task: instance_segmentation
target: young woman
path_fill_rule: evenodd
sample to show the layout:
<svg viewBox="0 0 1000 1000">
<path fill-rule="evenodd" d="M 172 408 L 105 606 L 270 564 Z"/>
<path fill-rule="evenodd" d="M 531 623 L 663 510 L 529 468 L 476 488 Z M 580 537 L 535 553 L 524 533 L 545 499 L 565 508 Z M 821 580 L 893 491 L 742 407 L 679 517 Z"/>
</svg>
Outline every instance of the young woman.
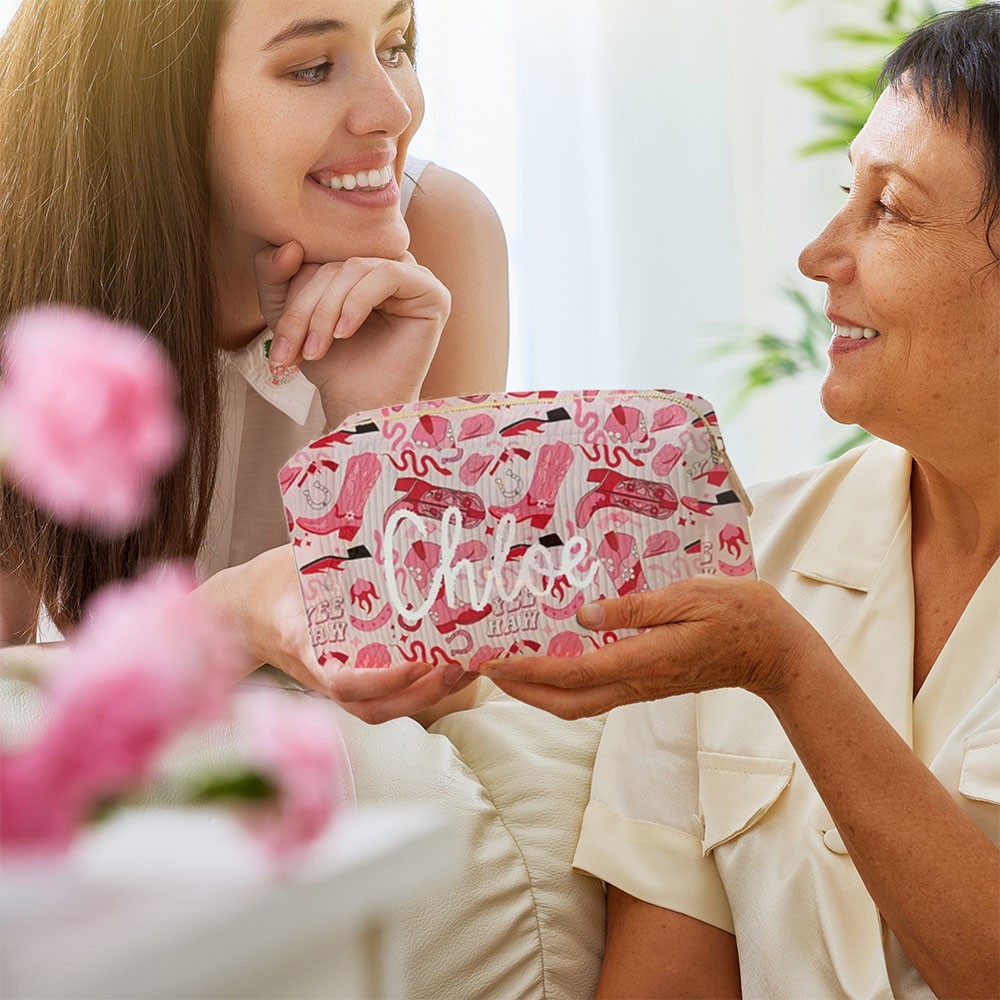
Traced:
<svg viewBox="0 0 1000 1000">
<path fill-rule="evenodd" d="M 424 109 L 413 63 L 415 29 L 412 0 L 277 0 L 266 4 L 211 0 L 25 0 L 0 43 L 0 319 L 41 300 L 89 306 L 144 327 L 163 343 L 181 378 L 180 406 L 189 426 L 187 452 L 160 487 L 157 514 L 123 541 L 108 542 L 50 522 L 7 487 L 0 498 L 0 639 L 23 642 L 32 638 L 41 607 L 61 630 L 78 620 L 86 597 L 109 579 L 130 575 L 149 558 L 197 555 L 208 576 L 202 592 L 239 623 L 248 647 L 247 669 L 270 662 L 372 721 L 425 710 L 468 680 L 424 665 L 323 676 L 311 654 L 274 476 L 287 455 L 355 410 L 418 398 L 503 388 L 507 341 L 506 256 L 500 224 L 485 198 L 464 178 L 405 156 Z"/>
</svg>

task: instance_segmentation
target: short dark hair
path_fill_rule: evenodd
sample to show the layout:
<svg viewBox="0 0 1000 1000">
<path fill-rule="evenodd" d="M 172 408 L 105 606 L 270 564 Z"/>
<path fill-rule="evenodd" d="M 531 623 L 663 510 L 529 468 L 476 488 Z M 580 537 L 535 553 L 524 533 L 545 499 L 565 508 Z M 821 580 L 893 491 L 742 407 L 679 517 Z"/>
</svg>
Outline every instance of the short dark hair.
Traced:
<svg viewBox="0 0 1000 1000">
<path fill-rule="evenodd" d="M 1000 261 L 1000 249 L 995 242 L 995 231 L 1000 225 L 1000 3 L 989 0 L 978 5 L 934 16 L 912 32 L 887 58 L 879 79 L 879 88 L 910 86 L 936 118 L 948 124 L 965 119 L 971 143 L 978 147 L 983 157 L 984 175 L 983 191 L 977 214 L 984 217 L 988 246 Z"/>
</svg>

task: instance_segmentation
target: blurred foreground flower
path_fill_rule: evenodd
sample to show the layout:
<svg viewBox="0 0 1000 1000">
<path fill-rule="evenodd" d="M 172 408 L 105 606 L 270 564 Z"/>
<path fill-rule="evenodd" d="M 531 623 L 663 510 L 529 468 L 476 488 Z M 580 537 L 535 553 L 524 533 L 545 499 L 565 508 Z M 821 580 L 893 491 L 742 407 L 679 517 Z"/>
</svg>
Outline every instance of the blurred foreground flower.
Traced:
<svg viewBox="0 0 1000 1000">
<path fill-rule="evenodd" d="M 69 847 L 79 828 L 91 820 L 106 803 L 136 789 L 149 774 L 159 752 L 185 727 L 217 717 L 226 709 L 240 650 L 230 631 L 190 594 L 195 582 L 192 573 L 167 564 L 148 573 L 134 584 L 116 584 L 98 593 L 88 606 L 86 621 L 58 655 L 60 661 L 48 673 L 48 721 L 34 742 L 0 758 L 0 845 L 25 851 L 53 851 Z"/>
<path fill-rule="evenodd" d="M 112 584 L 95 594 L 85 609 L 83 622 L 58 652 L 5 660 L 5 675 L 43 683 L 46 722 L 26 743 L 0 750 L 0 847 L 14 855 L 47 855 L 68 850 L 83 827 L 153 790 L 168 748 L 186 731 L 229 713 L 244 654 L 230 628 L 198 599 L 191 569 L 165 563 L 132 582 Z M 5 330 L 0 388 L 0 453 L 4 475 L 59 521 L 86 526 L 109 535 L 125 533 L 150 511 L 154 481 L 173 463 L 183 442 L 183 427 L 174 405 L 175 381 L 166 357 L 141 331 L 80 310 L 46 306 L 20 314 Z M 339 737 L 333 717 L 314 702 L 293 702 L 278 694 L 252 701 L 243 722 L 249 725 L 247 755 L 223 774 L 189 774 L 173 802 L 237 804 L 241 818 L 282 867 L 325 828 L 339 800 Z"/>
<path fill-rule="evenodd" d="M 333 779 L 339 769 L 341 749 L 331 715 L 321 704 L 307 700 L 290 701 L 287 695 L 276 691 L 247 700 L 241 707 L 241 714 L 248 727 L 253 746 L 253 764 L 269 780 L 276 793 L 274 801 L 242 814 L 244 822 L 260 839 L 279 864 L 291 860 L 325 828 L 334 812 L 338 790 Z"/>
<path fill-rule="evenodd" d="M 160 565 L 132 584 L 114 584 L 97 593 L 88 606 L 85 621 L 46 670 L 47 722 L 31 743 L 0 755 L 0 849 L 24 857 L 66 852 L 80 831 L 115 808 L 155 790 L 158 767 L 177 738 L 190 729 L 223 717 L 231 708 L 238 667 L 244 658 L 234 635 L 194 594 L 194 574 L 176 565 Z M 182 784 L 173 783 L 173 798 L 181 803 L 235 806 L 242 823 L 256 836 L 279 869 L 286 867 L 326 828 L 342 795 L 339 780 L 342 746 L 333 716 L 320 704 L 274 690 L 241 699 L 236 712 L 248 735 L 242 758 L 222 772 L 186 775 Z"/>
<path fill-rule="evenodd" d="M 24 312 L 9 321 L 3 343 L 4 376 L 0 384 L 0 456 L 8 479 L 62 523 L 82 525 L 113 534 L 127 531 L 149 514 L 153 483 L 176 459 L 183 441 L 183 427 L 175 407 L 175 381 L 171 367 L 160 347 L 141 330 L 80 309 L 44 305 Z"/>
</svg>

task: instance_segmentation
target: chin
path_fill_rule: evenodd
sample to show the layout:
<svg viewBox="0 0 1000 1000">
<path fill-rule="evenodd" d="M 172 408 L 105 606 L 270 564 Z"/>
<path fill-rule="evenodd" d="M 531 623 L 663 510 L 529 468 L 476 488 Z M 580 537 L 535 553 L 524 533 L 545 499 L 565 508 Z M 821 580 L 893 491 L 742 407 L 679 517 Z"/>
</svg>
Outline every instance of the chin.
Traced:
<svg viewBox="0 0 1000 1000">
<path fill-rule="evenodd" d="M 839 424 L 850 425 L 857 424 L 862 417 L 861 408 L 855 394 L 851 392 L 831 379 L 828 374 L 822 385 L 820 395 L 820 402 L 823 409 L 830 418 Z"/>
</svg>

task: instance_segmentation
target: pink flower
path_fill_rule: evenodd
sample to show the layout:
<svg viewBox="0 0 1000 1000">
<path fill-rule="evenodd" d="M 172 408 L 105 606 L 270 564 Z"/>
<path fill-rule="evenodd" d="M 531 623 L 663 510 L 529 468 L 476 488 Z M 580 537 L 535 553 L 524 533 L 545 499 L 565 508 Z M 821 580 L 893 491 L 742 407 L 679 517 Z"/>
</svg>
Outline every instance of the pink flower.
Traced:
<svg viewBox="0 0 1000 1000">
<path fill-rule="evenodd" d="M 275 861 L 282 865 L 293 859 L 328 826 L 339 798 L 339 772 L 342 742 L 333 715 L 322 704 L 282 692 L 255 693 L 240 704 L 240 712 L 248 725 L 256 765 L 277 789 L 277 800 L 243 812 L 245 823 L 260 839 Z"/>
<path fill-rule="evenodd" d="M 182 730 L 194 722 L 215 718 L 225 709 L 240 655 L 230 631 L 190 593 L 195 582 L 191 572 L 169 565 L 157 568 L 134 583 L 106 587 L 88 604 L 86 620 L 67 645 L 49 688 L 48 723 L 35 742 L 0 759 L 0 844 L 26 849 L 64 849 L 100 803 L 134 789 L 148 775 L 158 753 Z"/>
<path fill-rule="evenodd" d="M 10 481 L 64 523 L 85 525 L 111 533 L 122 533 L 135 525 L 149 512 L 153 482 L 175 460 L 183 440 L 183 427 L 175 407 L 175 379 L 161 348 L 142 331 L 83 310 L 46 305 L 21 313 L 8 324 L 4 346 L 5 377 L 0 385 L 0 420 L 8 448 L 4 459 Z"/>
</svg>

